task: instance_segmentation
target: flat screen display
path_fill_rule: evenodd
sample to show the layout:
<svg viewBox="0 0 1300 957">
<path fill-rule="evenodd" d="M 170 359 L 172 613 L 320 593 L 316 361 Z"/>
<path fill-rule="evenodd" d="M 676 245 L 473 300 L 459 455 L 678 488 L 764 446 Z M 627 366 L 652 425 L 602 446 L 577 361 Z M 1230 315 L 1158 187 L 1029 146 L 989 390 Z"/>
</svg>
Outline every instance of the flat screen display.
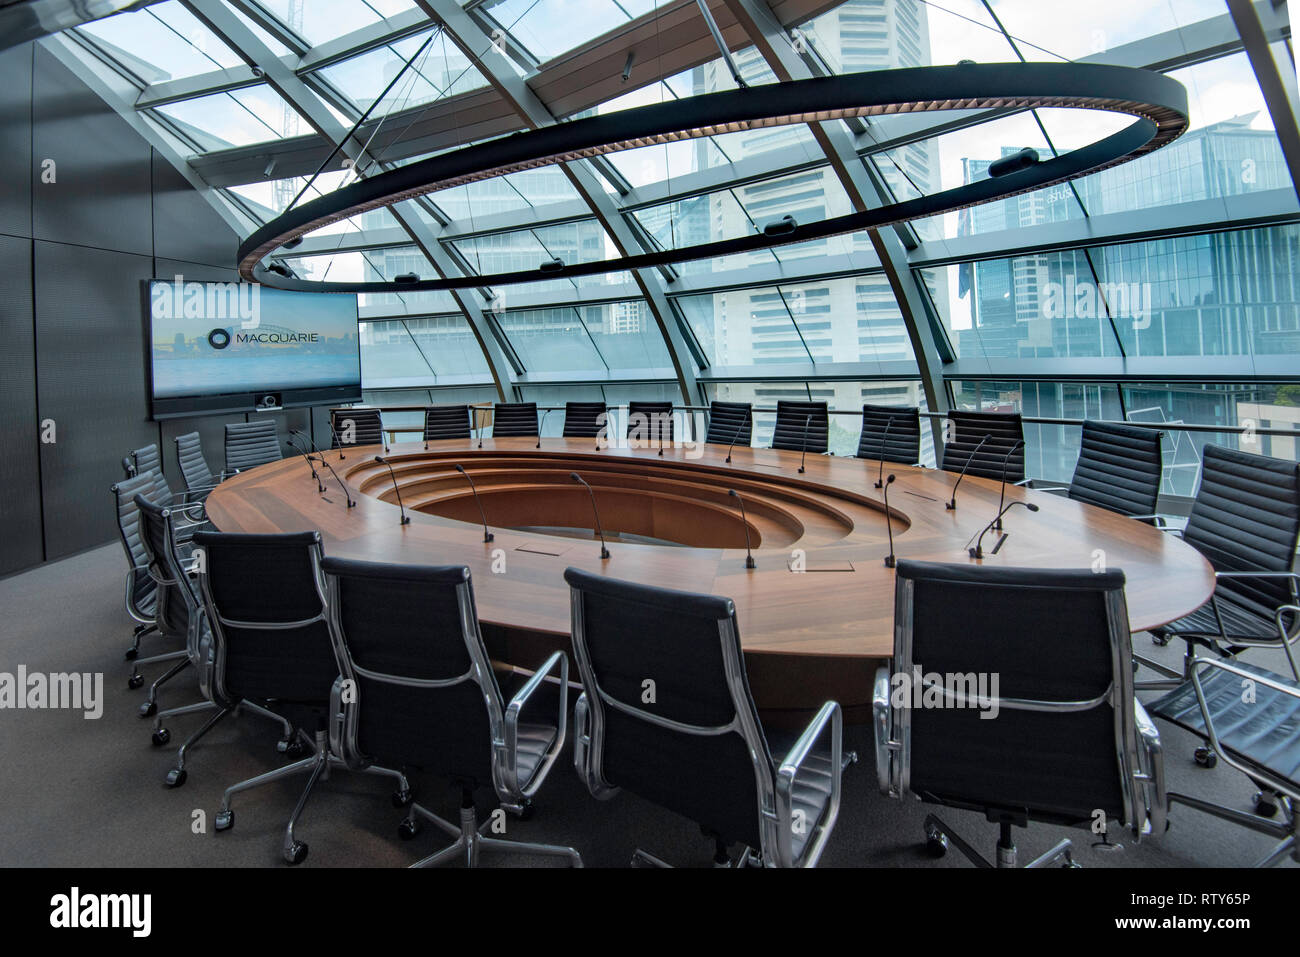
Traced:
<svg viewBox="0 0 1300 957">
<path fill-rule="evenodd" d="M 247 283 L 196 282 L 179 280 L 149 280 L 145 294 L 149 322 L 151 386 L 154 418 L 255 408 L 302 406 L 330 402 L 360 401 L 361 386 L 357 300 L 355 295 L 290 292 Z"/>
</svg>

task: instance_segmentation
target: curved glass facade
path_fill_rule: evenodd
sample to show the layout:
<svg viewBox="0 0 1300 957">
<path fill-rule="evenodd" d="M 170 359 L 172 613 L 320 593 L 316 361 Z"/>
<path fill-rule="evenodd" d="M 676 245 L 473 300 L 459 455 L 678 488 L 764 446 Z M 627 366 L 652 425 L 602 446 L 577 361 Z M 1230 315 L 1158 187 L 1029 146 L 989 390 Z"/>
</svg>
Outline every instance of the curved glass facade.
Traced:
<svg viewBox="0 0 1300 957">
<path fill-rule="evenodd" d="M 1193 126 L 1180 140 L 1144 159 L 1067 184 L 897 228 L 644 271 L 450 292 L 361 297 L 363 372 L 368 399 L 388 406 L 467 401 L 666 398 L 690 407 L 725 398 L 770 409 L 779 398 L 825 399 L 835 411 L 831 451 L 853 454 L 862 403 L 1020 411 L 1028 418 L 1029 473 L 1048 479 L 1069 479 L 1084 417 L 1166 423 L 1167 494 L 1190 495 L 1206 441 L 1294 458 L 1300 421 L 1300 204 L 1283 142 L 1296 135 L 1295 76 L 1286 6 L 1254 5 L 1266 44 L 1249 47 L 1224 0 L 1099 0 L 1086 4 L 1047 4 L 1032 0 L 739 0 L 713 8 L 736 69 L 749 87 L 802 77 L 958 62 L 1081 61 L 1144 67 L 1173 75 L 1187 88 Z M 138 94 L 130 103 L 154 128 L 173 159 L 207 183 L 207 196 L 243 234 L 287 208 L 305 187 L 308 198 L 385 168 L 516 131 L 737 86 L 696 7 L 648 0 L 391 0 L 200 0 L 184 5 L 173 0 L 97 22 L 63 35 L 88 65 L 109 63 Z M 1080 110 L 901 115 L 736 133 L 640 149 L 449 189 L 324 228 L 280 257 L 302 276 L 363 279 L 471 275 L 583 262 L 752 234 L 786 215 L 807 223 L 984 179 L 991 162 L 1028 146 L 1050 156 L 1112 133 L 1124 119 Z M 759 413 L 755 443 L 764 443 L 772 416 Z M 335 145 L 340 151 L 322 175 L 312 176 Z"/>
</svg>

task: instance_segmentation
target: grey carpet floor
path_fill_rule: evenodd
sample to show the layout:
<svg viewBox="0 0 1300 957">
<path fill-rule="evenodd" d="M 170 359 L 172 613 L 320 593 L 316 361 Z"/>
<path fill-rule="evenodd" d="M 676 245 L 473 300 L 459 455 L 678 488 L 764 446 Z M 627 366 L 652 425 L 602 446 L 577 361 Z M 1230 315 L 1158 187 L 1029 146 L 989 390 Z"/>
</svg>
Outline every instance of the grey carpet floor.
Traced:
<svg viewBox="0 0 1300 957">
<path fill-rule="evenodd" d="M 236 799 L 236 827 L 218 835 L 210 826 L 225 786 L 283 763 L 274 748 L 279 728 L 251 714 L 225 721 L 193 751 L 186 786 L 167 790 L 162 779 L 174 762 L 174 748 L 156 749 L 136 709 L 143 693 L 125 687 L 129 668 L 122 658 L 131 630 L 121 602 L 124 561 L 119 547 L 113 544 L 0 581 L 0 672 L 103 672 L 105 713 L 96 721 L 70 711 L 7 710 L 0 713 L 0 864 L 11 866 L 279 867 L 282 829 L 305 781 L 299 778 L 251 791 Z M 508 838 L 573 845 L 589 866 L 624 866 L 637 846 L 679 865 L 708 865 L 713 847 L 692 824 L 628 794 L 600 803 L 588 793 L 564 755 L 539 793 L 534 819 L 508 822 Z M 304 867 L 406 865 L 442 846 L 443 837 L 428 827 L 410 843 L 399 840 L 387 780 L 338 772 L 318 787 L 301 822 L 298 835 L 311 846 Z M 822 866 L 970 866 L 955 851 L 935 862 L 920 851 L 922 821 L 930 807 L 885 798 L 876 789 L 869 727 L 846 728 L 846 745 L 863 758 L 845 774 L 843 806 Z M 1067 836 L 1074 838 L 1078 860 L 1086 867 L 1246 866 L 1269 850 L 1271 839 L 1176 805 L 1167 834 L 1136 844 L 1125 834 L 1123 851 L 1094 850 L 1088 833 L 1038 825 L 1016 833 L 1023 861 Z M 1191 761 L 1195 738 L 1162 724 L 1169 788 L 1248 810 L 1253 788 L 1243 776 L 1225 766 L 1204 770 Z M 938 812 L 983 852 L 992 855 L 997 829 L 975 813 L 942 809 Z M 420 783 L 419 801 L 445 816 L 456 817 L 457 794 L 432 781 Z M 164 707 L 198 699 L 193 681 L 180 678 L 164 688 Z M 1134 638 L 1136 647 L 1174 665 L 1182 652 L 1177 648 L 1156 649 L 1145 635 Z M 177 744 L 203 719 L 188 715 L 169 722 Z M 1251 660 L 1282 671 L 1281 655 L 1255 654 Z M 484 864 L 550 862 L 492 856 Z"/>
</svg>

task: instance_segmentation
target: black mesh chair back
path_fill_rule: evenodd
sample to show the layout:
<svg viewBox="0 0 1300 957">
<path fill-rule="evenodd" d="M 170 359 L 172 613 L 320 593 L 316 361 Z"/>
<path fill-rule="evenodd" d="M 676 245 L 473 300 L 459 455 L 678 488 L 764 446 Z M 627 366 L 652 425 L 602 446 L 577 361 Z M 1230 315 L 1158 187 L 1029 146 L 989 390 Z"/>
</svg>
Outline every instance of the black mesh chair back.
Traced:
<svg viewBox="0 0 1300 957">
<path fill-rule="evenodd" d="M 163 472 L 159 447 L 152 443 L 143 447 L 131 451 L 123 460 L 124 470 L 127 478 L 149 471 Z"/>
<path fill-rule="evenodd" d="M 1122 571 L 1052 570 L 936 564 L 900 560 L 896 571 L 894 677 L 906 675 L 914 686 L 916 671 L 953 694 L 938 705 L 923 706 L 926 688 L 907 687 L 907 706 L 894 710 L 894 739 L 903 743 L 895 770 L 898 789 L 937 803 L 983 810 L 999 810 L 1071 826 L 1088 821 L 1097 808 L 1125 824 L 1132 824 L 1139 800 L 1130 641 Z M 996 690 L 988 677 L 980 699 L 979 675 L 999 677 Z M 994 721 L 982 716 L 995 698 L 998 708 Z"/>
<path fill-rule="evenodd" d="M 864 404 L 861 435 L 856 455 L 860 458 L 866 458 L 910 465 L 918 464 L 920 457 L 921 425 L 919 407 L 895 407 Z"/>
<path fill-rule="evenodd" d="M 429 406 L 425 408 L 423 438 L 424 442 L 449 439 L 468 439 L 471 434 L 471 422 L 469 405 L 451 405 Z"/>
<path fill-rule="evenodd" d="M 1067 495 L 1072 499 L 1130 516 L 1149 516 L 1155 514 L 1163 471 L 1162 433 L 1155 430 L 1120 424 L 1087 421 L 1083 423 L 1080 454 Z"/>
<path fill-rule="evenodd" d="M 139 618 L 152 617 L 152 603 L 156 590 L 154 579 L 147 573 L 149 558 L 141 536 L 139 508 L 135 500 L 138 495 L 150 496 L 154 489 L 153 476 L 147 473 L 125 479 L 112 486 L 115 502 L 115 511 L 120 540 L 130 568 L 127 581 L 127 605 L 133 616 Z"/>
<path fill-rule="evenodd" d="M 211 471 L 202 450 L 200 432 L 194 431 L 175 438 L 178 462 L 183 480 L 190 497 L 196 500 L 202 500 L 218 481 Z"/>
<path fill-rule="evenodd" d="M 709 422 L 705 443 L 730 446 L 734 444 L 742 447 L 751 445 L 752 439 L 753 419 L 752 404 L 714 401 L 710 405 Z"/>
<path fill-rule="evenodd" d="M 1017 443 L 1023 441 L 1023 427 L 1021 414 L 1016 413 L 995 413 L 952 411 L 946 415 L 953 425 L 946 430 L 942 469 L 958 473 L 970 462 L 967 474 L 1000 480 L 1005 472 L 1008 482 L 1021 482 L 1024 478 L 1024 445 L 1010 453 Z"/>
<path fill-rule="evenodd" d="M 655 401 L 643 402 L 633 401 L 628 404 L 628 420 L 626 424 L 626 438 L 647 442 L 671 442 L 674 437 L 673 403 L 669 401 Z"/>
<path fill-rule="evenodd" d="M 778 400 L 777 415 L 771 448 L 801 452 L 805 450 L 810 453 L 824 453 L 828 450 L 829 432 L 828 403 L 818 402 Z"/>
<path fill-rule="evenodd" d="M 383 444 L 381 412 L 376 409 L 356 408 L 330 409 L 332 448 Z"/>
<path fill-rule="evenodd" d="M 1183 537 L 1207 558 L 1217 572 L 1291 572 L 1300 530 L 1300 465 L 1294 462 L 1206 444 L 1202 454 L 1201 481 Z M 1291 578 L 1221 577 L 1216 584 L 1215 599 L 1224 599 L 1271 620 L 1278 607 L 1294 603 Z"/>
<path fill-rule="evenodd" d="M 282 455 L 275 422 L 269 418 L 242 423 L 229 423 L 225 425 L 225 470 L 232 473 L 280 460 Z"/>
<path fill-rule="evenodd" d="M 494 405 L 492 431 L 493 437 L 537 437 L 539 433 L 538 410 L 535 402 L 523 403 L 498 403 Z"/>
<path fill-rule="evenodd" d="M 333 631 L 344 676 L 356 682 L 358 707 L 354 713 L 356 728 L 349 729 L 356 747 L 373 762 L 396 767 L 416 767 L 473 786 L 492 785 L 493 729 L 503 722 L 502 697 L 479 631 L 468 567 L 460 566 L 419 566 L 372 563 L 328 558 L 322 566 L 327 576 Z"/>
<path fill-rule="evenodd" d="M 728 843 L 742 842 L 753 848 L 761 847 L 759 782 L 771 782 L 773 764 L 748 687 L 732 601 L 726 598 L 680 592 L 610 579 L 569 568 L 564 575 L 571 587 L 574 649 L 592 716 L 591 765 L 601 787 L 626 789 L 695 821 Z M 653 680 L 654 704 L 645 703 L 646 679 Z"/>
<path fill-rule="evenodd" d="M 175 539 L 170 510 L 153 504 L 141 493 L 134 498 L 138 510 L 141 541 L 147 558 L 148 573 L 157 586 L 154 605 L 154 622 L 162 636 L 187 639 L 191 637 L 191 627 L 197 623 L 198 599 L 176 553 Z"/>
<path fill-rule="evenodd" d="M 603 402 L 566 402 L 563 437 L 581 437 L 596 438 L 606 426 L 607 405 Z"/>
<path fill-rule="evenodd" d="M 202 549 L 201 589 L 215 648 L 214 694 L 226 707 L 244 698 L 253 702 L 327 707 L 333 684 L 339 673 L 325 615 L 323 578 L 320 572 L 321 546 L 318 532 L 263 535 L 199 532 L 193 536 L 196 549 Z"/>
</svg>

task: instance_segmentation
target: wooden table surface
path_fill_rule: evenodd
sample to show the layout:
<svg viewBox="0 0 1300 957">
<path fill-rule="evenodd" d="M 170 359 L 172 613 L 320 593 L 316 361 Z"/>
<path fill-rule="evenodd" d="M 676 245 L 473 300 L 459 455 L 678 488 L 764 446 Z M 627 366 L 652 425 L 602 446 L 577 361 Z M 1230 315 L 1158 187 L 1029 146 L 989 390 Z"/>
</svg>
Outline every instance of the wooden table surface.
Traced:
<svg viewBox="0 0 1300 957">
<path fill-rule="evenodd" d="M 894 573 L 882 563 L 889 551 L 882 492 L 876 488 L 878 462 L 811 454 L 801 476 L 799 453 L 737 447 L 727 465 L 725 447 L 597 448 L 594 440 L 549 438 L 484 440 L 394 443 L 389 455 L 411 522 L 402 527 L 389 469 L 374 461 L 379 445 L 324 453 L 358 503 L 349 509 L 335 479 L 320 469 L 327 490 L 320 494 L 301 456 L 246 471 L 221 484 L 207 499 L 207 511 L 219 530 L 247 532 L 320 530 L 326 554 L 377 561 L 467 565 L 471 570 L 479 616 L 499 658 L 531 667 L 551 648 L 568 646 L 569 596 L 562 574 L 567 566 L 663 587 L 724 595 L 734 599 L 754 695 L 767 710 L 803 711 L 833 696 L 862 719 L 876 663 L 892 654 Z M 1007 486 L 1007 500 L 1031 500 L 1041 510 L 1012 509 L 1003 521 L 1009 538 L 982 564 L 1044 568 L 1106 567 L 1125 571 L 1131 630 L 1144 630 L 1180 617 L 1207 601 L 1214 587 L 1213 571 L 1199 553 L 1176 537 L 1136 521 L 1053 494 Z M 886 463 L 896 554 L 901 558 L 970 564 L 966 544 L 997 512 L 1000 483 L 967 475 L 958 492 L 956 510 L 946 510 L 955 474 Z M 593 527 L 590 497 L 569 475 L 578 472 L 594 489 L 612 556 L 602 562 L 596 540 L 573 537 Z M 476 505 L 458 463 L 473 476 L 496 540 L 485 544 Z M 731 488 L 743 496 L 758 569 L 745 569 L 745 528 Z M 586 529 L 561 535 L 513 529 Z M 983 539 L 986 554 L 999 539 L 992 531 Z M 642 539 L 635 543 L 614 536 L 615 531 Z"/>
</svg>

